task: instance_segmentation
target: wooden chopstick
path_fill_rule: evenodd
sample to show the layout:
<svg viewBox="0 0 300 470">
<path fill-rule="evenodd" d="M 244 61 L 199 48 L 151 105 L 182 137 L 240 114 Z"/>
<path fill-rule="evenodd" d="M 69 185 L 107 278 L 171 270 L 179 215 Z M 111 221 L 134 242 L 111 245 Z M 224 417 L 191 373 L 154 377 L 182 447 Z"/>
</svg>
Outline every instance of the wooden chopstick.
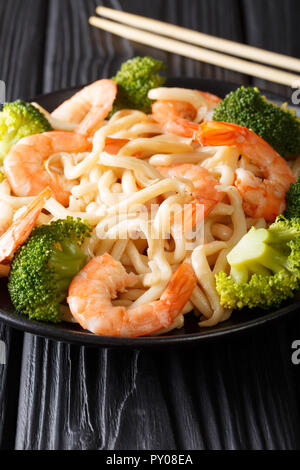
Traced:
<svg viewBox="0 0 300 470">
<path fill-rule="evenodd" d="M 185 43 L 156 34 L 151 33 L 108 20 L 97 17 L 90 17 L 89 21 L 91 25 L 133 41 L 147 45 L 152 47 L 181 55 L 187 57 L 205 62 L 235 71 L 288 86 L 295 86 L 295 83 L 299 82 L 299 75 L 240 59 Z"/>
<path fill-rule="evenodd" d="M 242 57 L 246 59 L 255 61 L 293 71 L 300 72 L 300 59 L 269 51 L 206 34 L 160 21 L 110 8 L 100 6 L 96 8 L 96 13 L 102 16 L 128 25 L 174 38 L 186 42 L 201 46 L 235 56 Z"/>
</svg>

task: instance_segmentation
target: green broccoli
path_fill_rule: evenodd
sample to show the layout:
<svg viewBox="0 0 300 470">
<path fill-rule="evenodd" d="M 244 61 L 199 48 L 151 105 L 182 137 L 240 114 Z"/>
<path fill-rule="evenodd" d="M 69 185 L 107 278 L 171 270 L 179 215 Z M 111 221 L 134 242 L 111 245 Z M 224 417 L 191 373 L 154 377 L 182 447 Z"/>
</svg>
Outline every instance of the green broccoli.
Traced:
<svg viewBox="0 0 300 470">
<path fill-rule="evenodd" d="M 231 309 L 252 308 L 259 307 L 264 309 L 279 306 L 284 300 L 293 296 L 295 291 L 300 288 L 300 217 L 289 220 L 280 215 L 268 229 L 258 229 L 252 228 L 228 254 L 227 259 L 231 267 L 231 271 L 228 277 L 223 270 L 216 275 L 216 285 L 222 306 Z"/>
<path fill-rule="evenodd" d="M 80 219 L 74 220 L 71 216 L 64 220 L 58 220 L 48 225 L 36 227 L 26 242 L 17 252 L 11 265 L 8 284 L 8 288 L 13 305 L 20 312 L 36 320 L 56 322 L 61 321 L 60 303 L 65 299 L 68 287 L 72 279 L 84 265 L 87 258 L 80 247 L 86 238 L 90 236 L 91 227 Z"/>
<path fill-rule="evenodd" d="M 290 185 L 290 187 L 286 195 L 286 208 L 284 212 L 284 216 L 289 219 L 297 217 L 300 218 L 300 176 L 296 182 L 296 183 Z"/>
<path fill-rule="evenodd" d="M 29 135 L 40 133 L 52 130 L 52 128 L 45 116 L 35 107 L 29 103 L 19 100 L 13 102 L 4 104 L 1 112 L 0 113 L 0 163 L 3 162 L 11 147 L 15 144 L 22 138 Z"/>
<path fill-rule="evenodd" d="M 135 57 L 123 63 L 120 69 L 112 79 L 118 83 L 118 90 L 117 97 L 115 101 L 112 113 L 116 112 L 117 110 L 127 108 L 140 110 L 146 113 L 150 113 L 152 101 L 147 96 L 150 89 L 159 87 L 163 85 L 166 79 L 158 73 L 166 68 L 163 62 L 147 56 L 145 57 Z"/>
<path fill-rule="evenodd" d="M 300 153 L 300 122 L 295 113 L 287 108 L 286 105 L 280 107 L 270 102 L 260 94 L 259 89 L 251 87 L 247 88 L 242 87 L 228 94 L 217 106 L 214 111 L 213 120 L 234 123 L 249 128 L 265 140 L 284 158 L 292 158 Z"/>
</svg>

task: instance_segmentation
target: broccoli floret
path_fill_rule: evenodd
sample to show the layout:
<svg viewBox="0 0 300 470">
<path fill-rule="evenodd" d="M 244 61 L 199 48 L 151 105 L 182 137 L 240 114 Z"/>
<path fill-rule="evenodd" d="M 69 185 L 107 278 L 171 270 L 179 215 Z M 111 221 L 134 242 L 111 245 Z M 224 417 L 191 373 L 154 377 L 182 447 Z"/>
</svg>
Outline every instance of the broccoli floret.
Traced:
<svg viewBox="0 0 300 470">
<path fill-rule="evenodd" d="M 295 184 L 291 184 L 289 189 L 286 195 L 286 208 L 284 212 L 284 216 L 289 219 L 297 217 L 300 218 L 300 179 L 299 177 Z"/>
<path fill-rule="evenodd" d="M 66 297 L 68 287 L 72 279 L 84 265 L 87 258 L 80 247 L 86 238 L 90 236 L 91 227 L 80 219 L 74 220 L 71 216 L 64 220 L 58 220 L 48 225 L 36 227 L 26 242 L 17 252 L 11 265 L 8 284 L 8 288 L 13 305 L 20 312 L 35 320 L 57 322 L 61 320 L 60 304 Z"/>
<path fill-rule="evenodd" d="M 147 96 L 150 89 L 159 87 L 163 85 L 166 79 L 158 73 L 166 68 L 163 62 L 147 56 L 145 57 L 135 57 L 123 63 L 120 69 L 112 79 L 118 83 L 118 91 L 112 113 L 116 112 L 117 110 L 127 108 L 140 110 L 146 113 L 150 113 L 152 102 Z"/>
<path fill-rule="evenodd" d="M 213 120 L 234 123 L 249 128 L 265 140 L 284 158 L 292 158 L 300 153 L 300 122 L 294 112 L 290 110 L 284 105 L 280 107 L 270 102 L 262 96 L 257 88 L 249 87 L 241 87 L 227 95 L 217 106 L 214 111 Z"/>
<path fill-rule="evenodd" d="M 223 270 L 216 275 L 216 285 L 222 306 L 231 309 L 252 308 L 259 307 L 264 309 L 278 306 L 286 299 L 290 298 L 300 286 L 300 217 L 289 220 L 280 215 L 268 229 L 258 229 L 252 228 L 228 254 L 227 259 L 231 267 L 231 271 L 228 277 Z"/>
<path fill-rule="evenodd" d="M 32 134 L 36 134 L 52 130 L 52 128 L 45 116 L 35 107 L 29 103 L 19 100 L 4 104 L 1 112 L 0 113 L 0 163 L 3 162 L 11 147 L 24 137 Z"/>
</svg>

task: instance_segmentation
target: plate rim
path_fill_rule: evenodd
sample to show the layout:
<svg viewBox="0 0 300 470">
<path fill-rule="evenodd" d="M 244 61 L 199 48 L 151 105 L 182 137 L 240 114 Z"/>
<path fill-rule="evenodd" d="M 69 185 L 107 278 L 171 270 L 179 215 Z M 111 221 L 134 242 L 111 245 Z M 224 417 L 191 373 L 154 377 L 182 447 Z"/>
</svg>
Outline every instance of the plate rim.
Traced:
<svg viewBox="0 0 300 470">
<path fill-rule="evenodd" d="M 262 327 L 268 323 L 279 319 L 289 314 L 295 314 L 300 307 L 300 299 L 290 304 L 285 306 L 275 311 L 251 320 L 219 330 L 204 330 L 200 332 L 170 336 L 161 335 L 159 336 L 145 336 L 132 338 L 95 335 L 84 330 L 78 331 L 57 328 L 58 324 L 53 324 L 31 320 L 23 315 L 16 312 L 12 313 L 3 311 L 0 306 L 0 321 L 3 321 L 13 328 L 42 337 L 64 343 L 73 344 L 91 347 L 108 347 L 132 349 L 153 348 L 170 347 L 178 345 L 183 346 L 192 346 L 199 342 L 203 343 L 221 338 L 228 338 L 228 336 L 246 332 L 255 328 Z M 67 324 L 72 326 L 72 323 Z"/>
<path fill-rule="evenodd" d="M 198 80 L 202 82 L 211 83 L 216 83 L 220 85 L 230 86 L 235 87 L 246 86 L 250 86 L 257 87 L 261 93 L 264 93 L 276 97 L 285 102 L 287 102 L 295 107 L 300 109 L 300 105 L 296 105 L 291 102 L 291 99 L 276 92 L 273 92 L 264 88 L 253 84 L 249 85 L 232 81 L 226 80 L 217 79 L 206 77 L 200 78 L 202 77 L 178 76 L 172 76 L 166 77 L 166 82 L 171 81 L 191 80 L 193 81 Z M 49 97 L 58 93 L 62 93 L 72 91 L 76 92 L 78 90 L 94 82 L 90 81 L 79 85 L 75 85 L 70 87 L 66 87 L 56 90 L 44 93 L 40 93 L 33 98 L 28 101 L 34 102 L 44 98 Z"/>
<path fill-rule="evenodd" d="M 206 330 L 204 329 L 194 333 L 186 333 L 175 335 L 148 336 L 133 338 L 128 338 L 108 336 L 98 336 L 82 329 L 77 331 L 58 327 L 58 324 L 53 324 L 31 320 L 26 316 L 16 312 L 4 311 L 0 304 L 0 320 L 12 327 L 35 335 L 65 343 L 94 347 L 108 347 L 134 349 L 153 348 L 170 347 L 178 345 L 183 346 L 189 346 L 214 340 L 221 338 L 228 338 L 231 334 L 236 335 L 279 319 L 289 314 L 296 313 L 300 306 L 300 299 L 295 299 L 293 302 L 278 309 L 270 312 L 257 318 L 251 319 L 242 323 L 222 328 L 218 330 Z M 242 85 L 234 82 L 205 77 L 201 78 L 197 77 L 187 77 L 174 76 L 167 77 L 167 81 L 198 81 L 204 83 L 209 87 L 209 84 L 216 84 L 222 87 L 238 87 Z M 34 99 L 30 100 L 38 102 L 56 95 L 79 90 L 90 83 L 65 88 L 37 95 Z M 280 100 L 291 101 L 279 94 L 260 88 L 260 91 Z"/>
</svg>

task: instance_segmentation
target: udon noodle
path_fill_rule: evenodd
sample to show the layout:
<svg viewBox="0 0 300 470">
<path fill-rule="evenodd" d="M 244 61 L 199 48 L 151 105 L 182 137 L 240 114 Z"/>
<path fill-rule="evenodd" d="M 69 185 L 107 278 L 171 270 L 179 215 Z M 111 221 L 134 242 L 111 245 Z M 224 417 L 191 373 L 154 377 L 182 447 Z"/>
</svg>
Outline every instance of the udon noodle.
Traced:
<svg viewBox="0 0 300 470">
<path fill-rule="evenodd" d="M 241 197 L 234 185 L 235 171 L 240 166 L 247 168 L 250 164 L 239 152 L 236 147 L 203 147 L 189 139 L 165 133 L 160 125 L 155 122 L 151 116 L 135 110 L 121 110 L 103 122 L 93 137 L 93 147 L 90 153 L 73 154 L 61 153 L 51 155 L 46 165 L 49 174 L 56 172 L 62 173 L 68 182 L 71 194 L 68 208 L 63 206 L 52 197 L 46 204 L 45 210 L 38 219 L 38 225 L 69 216 L 85 219 L 92 225 L 93 231 L 91 238 L 86 241 L 83 248 L 89 259 L 108 252 L 128 270 L 139 275 L 137 284 L 118 297 L 113 303 L 131 308 L 141 304 L 159 299 L 173 272 L 184 261 L 191 262 L 197 278 L 197 285 L 184 309 L 169 329 L 181 327 L 186 313 L 193 311 L 202 327 L 211 327 L 229 318 L 232 312 L 222 307 L 216 289 L 215 274 L 221 270 L 228 273 L 229 267 L 226 256 L 232 248 L 244 236 L 251 226 L 263 227 L 267 225 L 265 220 L 246 217 Z M 157 168 L 180 163 L 192 163 L 206 168 L 219 182 L 218 189 L 221 193 L 220 200 L 194 233 L 178 233 L 174 224 L 174 215 L 192 200 L 193 182 L 181 177 L 164 177 Z M 151 99 L 174 99 L 193 103 L 197 111 L 197 122 L 201 121 L 206 112 L 205 101 L 197 92 L 178 89 L 161 89 L 150 95 Z M 33 199 L 29 197 L 18 197 L 11 195 L 8 183 L 4 180 L 0 185 L 1 218 L 8 211 L 12 211 L 15 217 Z M 108 138 L 122 139 L 124 144 L 116 153 L 105 149 Z M 293 163 L 296 176 L 300 173 L 299 159 Z M 65 319 L 70 319 L 68 307 L 64 305 Z M 63 124 L 52 122 L 55 128 L 64 128 Z"/>
</svg>

